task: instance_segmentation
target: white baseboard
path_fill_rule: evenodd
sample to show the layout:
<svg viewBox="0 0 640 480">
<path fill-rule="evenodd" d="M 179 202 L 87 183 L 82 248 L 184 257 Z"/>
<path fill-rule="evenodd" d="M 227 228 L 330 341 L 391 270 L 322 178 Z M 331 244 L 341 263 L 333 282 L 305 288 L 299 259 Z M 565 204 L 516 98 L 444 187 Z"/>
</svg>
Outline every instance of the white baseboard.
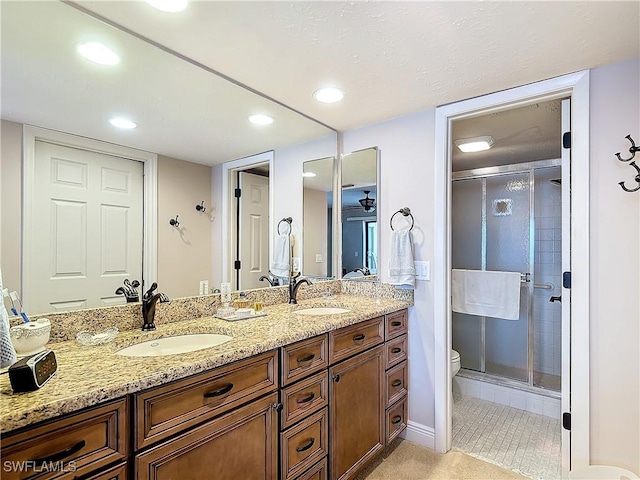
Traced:
<svg viewBox="0 0 640 480">
<path fill-rule="evenodd" d="M 409 420 L 405 431 L 401 435 L 404 439 L 433 450 L 435 449 L 435 437 L 434 428 L 423 425 Z"/>
<path fill-rule="evenodd" d="M 453 379 L 453 392 L 463 395 L 478 398 L 500 404 L 547 416 L 553 418 L 561 418 L 561 400 L 525 391 L 463 377 L 457 375 Z"/>
</svg>

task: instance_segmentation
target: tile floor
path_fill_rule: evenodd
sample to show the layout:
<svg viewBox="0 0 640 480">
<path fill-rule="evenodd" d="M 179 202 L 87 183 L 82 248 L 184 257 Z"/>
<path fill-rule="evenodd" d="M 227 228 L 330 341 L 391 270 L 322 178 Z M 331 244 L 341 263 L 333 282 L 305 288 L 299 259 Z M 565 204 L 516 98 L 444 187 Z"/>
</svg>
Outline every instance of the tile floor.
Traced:
<svg viewBox="0 0 640 480">
<path fill-rule="evenodd" d="M 475 398 L 455 394 L 453 414 L 453 448 L 477 458 L 517 472 L 536 480 L 556 480 L 561 478 L 561 425 L 559 420 Z"/>
</svg>

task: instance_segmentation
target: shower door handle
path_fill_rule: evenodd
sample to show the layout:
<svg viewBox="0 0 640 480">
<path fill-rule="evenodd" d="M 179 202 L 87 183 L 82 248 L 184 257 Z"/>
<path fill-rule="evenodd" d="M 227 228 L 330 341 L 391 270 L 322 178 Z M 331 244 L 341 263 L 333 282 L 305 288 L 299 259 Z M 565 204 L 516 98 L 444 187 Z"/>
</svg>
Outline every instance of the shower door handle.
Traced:
<svg viewBox="0 0 640 480">
<path fill-rule="evenodd" d="M 549 300 L 551 302 L 557 302 L 555 301 L 561 302 L 561 296 L 551 296 Z"/>
</svg>

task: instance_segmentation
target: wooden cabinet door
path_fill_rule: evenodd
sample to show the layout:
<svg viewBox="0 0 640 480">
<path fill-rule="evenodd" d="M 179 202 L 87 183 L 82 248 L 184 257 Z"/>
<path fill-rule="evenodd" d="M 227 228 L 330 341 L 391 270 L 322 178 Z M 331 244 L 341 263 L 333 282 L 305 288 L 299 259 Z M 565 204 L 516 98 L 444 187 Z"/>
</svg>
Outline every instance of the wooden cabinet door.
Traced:
<svg viewBox="0 0 640 480">
<path fill-rule="evenodd" d="M 137 480 L 200 480 L 205 479 L 228 480 L 248 479 L 255 480 L 268 480 L 277 478 L 278 444 L 278 428 L 276 404 L 278 396 L 274 393 L 206 423 L 135 456 L 135 476 Z"/>
<path fill-rule="evenodd" d="M 330 478 L 334 480 L 351 478 L 384 448 L 384 426 L 383 419 L 385 414 L 384 369 L 384 346 L 381 345 L 335 365 L 329 369 L 330 379 L 329 393 L 330 403 L 331 459 Z"/>
</svg>

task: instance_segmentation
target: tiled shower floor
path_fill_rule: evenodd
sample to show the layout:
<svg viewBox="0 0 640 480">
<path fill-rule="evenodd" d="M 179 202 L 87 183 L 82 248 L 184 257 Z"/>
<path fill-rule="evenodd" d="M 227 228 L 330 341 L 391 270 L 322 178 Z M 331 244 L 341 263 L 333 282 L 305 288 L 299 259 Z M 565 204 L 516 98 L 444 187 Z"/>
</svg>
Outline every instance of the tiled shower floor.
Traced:
<svg viewBox="0 0 640 480">
<path fill-rule="evenodd" d="M 453 425 L 453 448 L 475 457 L 517 472 L 536 480 L 556 480 L 561 478 L 561 427 L 560 420 L 475 398 L 454 394 Z"/>
</svg>

